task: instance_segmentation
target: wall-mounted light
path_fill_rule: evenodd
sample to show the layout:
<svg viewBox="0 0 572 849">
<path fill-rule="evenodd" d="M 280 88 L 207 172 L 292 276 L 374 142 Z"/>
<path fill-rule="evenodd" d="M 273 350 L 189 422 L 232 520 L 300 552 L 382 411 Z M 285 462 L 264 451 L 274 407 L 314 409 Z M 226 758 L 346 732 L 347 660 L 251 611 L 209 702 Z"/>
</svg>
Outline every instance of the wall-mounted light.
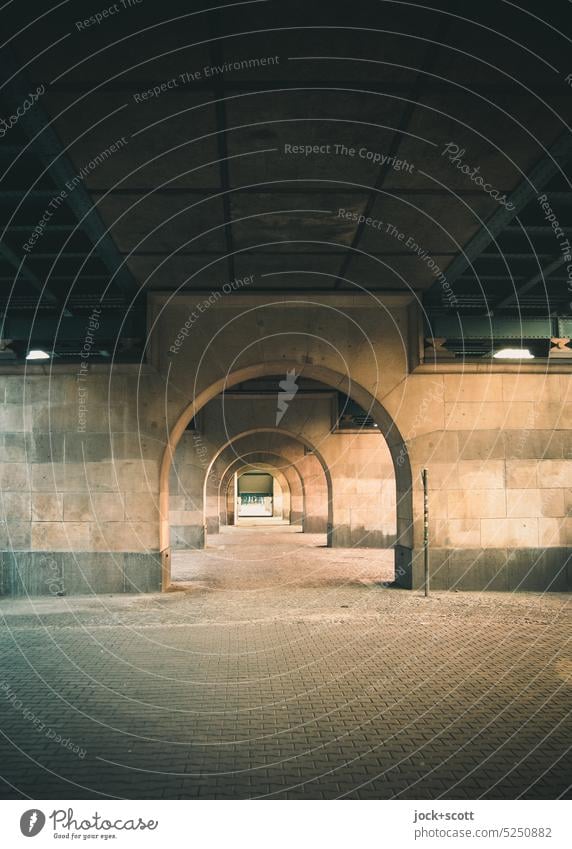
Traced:
<svg viewBox="0 0 572 849">
<path fill-rule="evenodd" d="M 40 349 L 31 349 L 26 356 L 26 360 L 50 360 L 50 354 Z"/>
<path fill-rule="evenodd" d="M 493 357 L 500 359 L 533 359 L 534 355 L 528 349 L 514 348 L 505 348 L 494 353 Z"/>
</svg>

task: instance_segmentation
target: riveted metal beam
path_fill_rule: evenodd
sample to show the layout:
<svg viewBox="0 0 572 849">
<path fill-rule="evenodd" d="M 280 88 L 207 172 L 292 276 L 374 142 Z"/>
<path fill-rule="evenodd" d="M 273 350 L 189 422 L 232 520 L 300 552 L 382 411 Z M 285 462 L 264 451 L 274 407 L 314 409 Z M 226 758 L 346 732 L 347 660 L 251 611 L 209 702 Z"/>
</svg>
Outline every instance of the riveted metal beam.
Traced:
<svg viewBox="0 0 572 849">
<path fill-rule="evenodd" d="M 560 171 L 561 167 L 572 158 L 572 134 L 566 130 L 551 148 L 548 156 L 544 156 L 533 168 L 527 178 L 523 179 L 507 199 L 507 205 L 511 204 L 511 210 L 502 205 L 485 223 L 446 270 L 447 281 L 451 287 L 463 273 L 506 228 L 515 218 Z M 429 291 L 436 290 L 442 285 L 435 282 Z"/>
<path fill-rule="evenodd" d="M 508 306 L 516 301 L 527 292 L 535 287 L 539 282 L 543 281 L 555 271 L 567 263 L 565 256 L 559 255 L 538 272 L 516 287 L 514 291 L 497 302 L 492 306 L 492 310 L 496 310 Z"/>
<path fill-rule="evenodd" d="M 0 242 L 0 256 L 10 265 L 14 268 L 16 275 L 19 275 L 32 285 L 35 290 L 39 293 L 40 298 L 54 306 L 59 307 L 62 311 L 64 317 L 71 317 L 72 313 L 68 307 L 64 307 L 62 302 L 37 276 L 26 264 L 25 260 L 20 259 L 5 243 Z M 9 278 L 12 283 L 14 278 Z"/>
<path fill-rule="evenodd" d="M 528 339 L 549 340 L 554 334 L 554 321 L 548 317 L 496 317 L 489 318 L 473 316 L 433 316 L 431 320 L 431 332 L 434 337 L 449 339 L 461 339 L 470 341 L 498 339 Z"/>
<path fill-rule="evenodd" d="M 95 247 L 95 255 L 101 259 L 113 276 L 114 282 L 126 297 L 132 298 L 139 293 L 140 289 L 128 268 L 121 265 L 123 259 L 81 180 L 66 196 L 65 202 L 77 220 L 81 230 Z M 38 156 L 57 186 L 62 187 L 77 176 L 77 172 L 52 126 L 40 100 L 20 118 L 19 126 L 31 143 L 31 150 Z M 4 48 L 0 60 L 0 68 L 4 79 L 13 78 L 2 88 L 1 97 L 11 112 L 15 112 L 28 96 L 31 88 L 26 75 L 20 68 L 8 49 Z M 30 192 L 32 197 L 46 197 L 44 189 Z M 54 192 L 48 192 L 51 198 Z M 10 191 L 7 196 L 13 196 Z"/>
</svg>

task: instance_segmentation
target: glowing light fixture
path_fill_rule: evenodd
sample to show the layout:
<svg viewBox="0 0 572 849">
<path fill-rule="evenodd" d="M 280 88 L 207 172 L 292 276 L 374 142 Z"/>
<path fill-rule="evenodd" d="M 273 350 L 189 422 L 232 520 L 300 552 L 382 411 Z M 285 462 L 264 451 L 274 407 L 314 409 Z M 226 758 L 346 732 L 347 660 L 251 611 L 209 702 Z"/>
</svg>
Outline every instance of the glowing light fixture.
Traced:
<svg viewBox="0 0 572 849">
<path fill-rule="evenodd" d="M 40 349 L 33 349 L 28 352 L 26 356 L 26 360 L 50 360 L 50 354 Z"/>
<path fill-rule="evenodd" d="M 527 349 L 513 348 L 504 348 L 494 353 L 494 358 L 503 359 L 533 359 L 534 355 Z"/>
</svg>

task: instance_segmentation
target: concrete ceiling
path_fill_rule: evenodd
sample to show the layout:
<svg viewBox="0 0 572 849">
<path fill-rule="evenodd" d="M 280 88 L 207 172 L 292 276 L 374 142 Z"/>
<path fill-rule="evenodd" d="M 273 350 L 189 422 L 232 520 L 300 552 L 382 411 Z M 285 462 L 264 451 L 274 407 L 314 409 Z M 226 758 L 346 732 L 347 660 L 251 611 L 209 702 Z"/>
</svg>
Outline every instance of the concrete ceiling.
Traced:
<svg viewBox="0 0 572 849">
<path fill-rule="evenodd" d="M 1 115 L 12 116 L 30 89 L 46 87 L 38 102 L 0 139 L 2 249 L 0 267 L 3 302 L 11 323 L 2 336 L 37 335 L 29 319 L 38 309 L 45 319 L 66 313 L 83 329 L 86 315 L 101 299 L 109 315 L 109 345 L 126 314 L 123 336 L 140 336 L 146 290 L 213 289 L 238 276 L 255 275 L 251 290 L 412 290 L 423 300 L 430 317 L 443 314 L 569 316 L 570 296 L 558 245 L 536 197 L 545 191 L 563 229 L 572 235 L 572 194 L 566 172 L 571 150 L 572 89 L 566 81 L 572 32 L 571 8 L 538 8 L 537 4 L 438 2 L 428 5 L 388 0 L 348 3 L 254 0 L 203 11 L 199 2 L 65 2 L 54 7 L 46 3 L 8 4 L 0 13 L 10 42 L 0 53 L 7 80 L 0 92 Z M 518 202 L 512 215 L 442 153 L 448 142 L 457 146 L 466 165 L 477 168 L 492 188 Z M 85 171 L 79 185 L 69 192 L 28 254 L 23 246 L 66 180 Z M 445 275 L 456 296 L 453 304 L 426 260 L 428 256 Z M 97 157 L 120 139 L 119 148 L 92 167 Z M 289 151 L 294 145 L 316 146 L 309 155 Z M 62 341 L 62 355 L 74 356 L 73 330 L 67 347 Z M 211 69 L 235 62 L 251 63 L 249 68 Z M 88 18 L 109 11 L 99 22 Z"/>
</svg>

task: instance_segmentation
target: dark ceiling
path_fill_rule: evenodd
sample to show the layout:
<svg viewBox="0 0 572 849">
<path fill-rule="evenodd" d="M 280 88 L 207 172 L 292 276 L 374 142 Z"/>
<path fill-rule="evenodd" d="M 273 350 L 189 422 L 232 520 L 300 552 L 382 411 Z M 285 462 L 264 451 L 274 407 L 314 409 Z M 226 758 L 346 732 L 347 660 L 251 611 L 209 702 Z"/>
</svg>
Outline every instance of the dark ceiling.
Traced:
<svg viewBox="0 0 572 849">
<path fill-rule="evenodd" d="M 21 358 L 30 346 L 48 346 L 60 359 L 77 358 L 93 307 L 102 309 L 96 358 L 139 359 L 144 345 L 147 291 L 212 290 L 238 277 L 254 275 L 249 291 L 412 291 L 425 306 L 429 334 L 473 339 L 465 354 L 488 355 L 487 335 L 495 321 L 506 330 L 498 337 L 536 339 L 546 347 L 551 336 L 570 335 L 572 289 L 563 241 L 572 235 L 572 192 L 570 183 L 572 96 L 572 10 L 569 2 L 435 2 L 431 4 L 377 0 L 346 2 L 263 0 L 215 5 L 167 0 L 110 0 L 27 3 L 14 0 L 2 6 L 0 117 L 1 304 L 6 355 Z M 39 87 L 40 94 L 27 112 L 21 107 Z M 552 230 L 547 215 L 552 214 L 563 235 Z M 307 155 L 294 147 L 317 146 Z"/>
</svg>

